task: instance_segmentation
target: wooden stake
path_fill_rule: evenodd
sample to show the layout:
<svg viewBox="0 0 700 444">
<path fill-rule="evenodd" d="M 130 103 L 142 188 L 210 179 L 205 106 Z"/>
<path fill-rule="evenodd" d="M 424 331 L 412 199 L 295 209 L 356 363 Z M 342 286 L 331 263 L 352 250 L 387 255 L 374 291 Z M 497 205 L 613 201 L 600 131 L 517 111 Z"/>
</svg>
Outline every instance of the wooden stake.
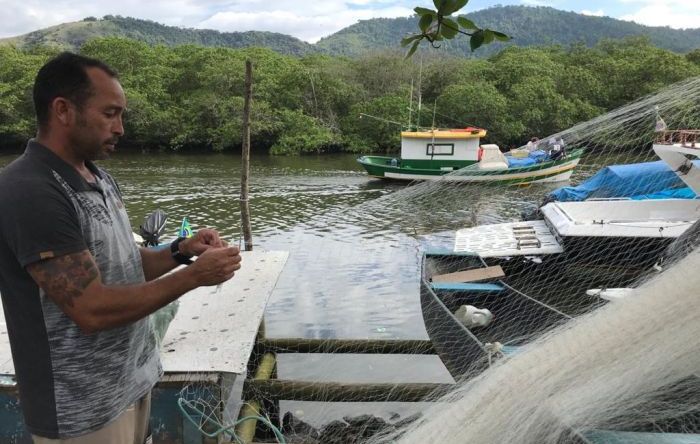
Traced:
<svg viewBox="0 0 700 444">
<path fill-rule="evenodd" d="M 241 176 L 241 185 L 240 204 L 242 231 L 246 251 L 253 251 L 252 232 L 248 199 L 249 193 L 249 186 L 248 182 L 249 178 L 250 160 L 250 111 L 252 99 L 252 64 L 250 60 L 246 60 L 245 97 L 243 115 L 243 134 L 242 153 Z"/>
</svg>

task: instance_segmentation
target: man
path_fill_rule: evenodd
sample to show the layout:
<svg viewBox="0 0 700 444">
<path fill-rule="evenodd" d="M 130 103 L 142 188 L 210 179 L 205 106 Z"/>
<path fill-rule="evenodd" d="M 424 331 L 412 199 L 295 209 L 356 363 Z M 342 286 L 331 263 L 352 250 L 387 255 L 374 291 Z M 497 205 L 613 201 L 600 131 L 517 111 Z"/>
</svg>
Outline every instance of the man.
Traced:
<svg viewBox="0 0 700 444">
<path fill-rule="evenodd" d="M 526 149 L 530 152 L 534 151 L 538 149 L 539 139 L 536 137 L 532 137 L 528 142 L 526 145 Z"/>
<path fill-rule="evenodd" d="M 36 77 L 33 93 L 38 125 L 37 139 L 30 140 L 24 154 L 0 173 L 0 289 L 25 421 L 36 443 L 144 443 L 150 407 L 150 391 L 162 373 L 156 342 L 147 316 L 195 287 L 218 284 L 231 278 L 240 267 L 241 258 L 237 247 L 228 247 L 214 230 L 202 229 L 193 238 L 176 240 L 168 250 L 139 249 L 133 241 L 132 232 L 119 190 L 111 176 L 91 162 L 108 157 L 123 134 L 122 117 L 127 101 L 114 71 L 99 61 L 64 52 L 43 66 Z M 196 254 L 199 258 L 188 267 L 163 275 Z"/>
</svg>

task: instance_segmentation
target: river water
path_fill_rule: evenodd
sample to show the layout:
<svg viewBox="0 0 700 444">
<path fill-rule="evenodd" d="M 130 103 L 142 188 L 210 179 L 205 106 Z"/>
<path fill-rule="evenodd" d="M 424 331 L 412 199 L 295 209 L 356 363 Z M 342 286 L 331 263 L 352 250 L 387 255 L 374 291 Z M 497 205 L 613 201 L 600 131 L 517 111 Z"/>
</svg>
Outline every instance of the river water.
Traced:
<svg viewBox="0 0 700 444">
<path fill-rule="evenodd" d="M 419 304 L 419 267 L 420 249 L 426 234 L 483 223 L 517 220 L 521 211 L 538 204 L 545 193 L 562 184 L 526 187 L 470 186 L 462 190 L 465 200 L 447 208 L 419 208 L 405 196 L 407 184 L 385 182 L 368 178 L 351 154 L 295 157 L 253 157 L 251 163 L 250 204 L 255 249 L 290 251 L 289 259 L 268 305 L 265 316 L 267 337 L 340 338 L 404 338 L 427 339 Z M 231 242 L 238 242 L 240 235 L 239 193 L 240 189 L 240 156 L 232 154 L 161 154 L 122 152 L 101 164 L 119 181 L 135 231 L 149 213 L 159 207 L 169 216 L 165 235 L 174 236 L 184 215 L 189 218 L 194 227 L 215 227 Z M 379 356 L 279 355 L 279 377 L 323 381 L 370 382 L 450 382 L 451 378 L 436 356 Z M 601 166 L 599 160 L 587 162 L 583 161 L 574 178 L 589 175 Z M 378 413 L 390 414 L 394 406 L 385 404 L 379 407 Z M 310 407 L 298 404 L 292 407 L 301 416 Z M 16 156 L 0 155 L 0 166 L 7 164 Z M 368 412 L 357 405 L 347 405 L 345 410 Z"/>
</svg>

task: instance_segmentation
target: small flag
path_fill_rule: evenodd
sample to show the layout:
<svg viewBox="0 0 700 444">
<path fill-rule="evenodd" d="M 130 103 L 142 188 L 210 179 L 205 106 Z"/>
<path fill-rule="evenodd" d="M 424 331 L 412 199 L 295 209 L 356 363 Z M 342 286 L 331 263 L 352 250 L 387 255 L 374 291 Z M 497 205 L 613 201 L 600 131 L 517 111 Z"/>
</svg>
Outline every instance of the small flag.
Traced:
<svg viewBox="0 0 700 444">
<path fill-rule="evenodd" d="M 188 238 L 192 236 L 193 232 L 191 226 L 187 217 L 184 217 L 181 224 L 178 234 L 178 237 Z"/>
</svg>

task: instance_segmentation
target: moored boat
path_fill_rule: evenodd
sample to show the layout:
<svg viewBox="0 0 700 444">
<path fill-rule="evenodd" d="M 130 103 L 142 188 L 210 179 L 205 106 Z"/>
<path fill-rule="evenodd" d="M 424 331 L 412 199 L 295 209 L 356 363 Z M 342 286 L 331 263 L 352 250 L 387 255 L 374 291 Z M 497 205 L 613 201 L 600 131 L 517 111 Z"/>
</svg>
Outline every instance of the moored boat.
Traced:
<svg viewBox="0 0 700 444">
<path fill-rule="evenodd" d="M 621 167 L 607 168 L 580 187 L 561 189 L 549 195 L 555 200 L 570 200 L 549 202 L 540 207 L 536 214 L 538 220 L 477 226 L 456 231 L 454 252 L 469 252 L 479 255 L 490 263 L 521 262 L 523 257 L 536 258 L 547 266 L 554 264 L 560 270 L 571 268 L 581 271 L 585 266 L 622 270 L 626 276 L 620 274 L 598 284 L 606 286 L 625 286 L 652 266 L 664 250 L 700 218 L 700 205 L 694 197 L 700 192 L 700 170 L 697 162 L 690 159 L 700 156 L 700 130 L 679 130 L 660 132 L 652 148 L 668 167 L 656 163 L 638 164 L 630 168 Z M 673 198 L 682 185 L 688 186 L 683 198 Z M 591 196 L 605 197 L 600 199 Z"/>
<path fill-rule="evenodd" d="M 569 319 L 566 314 L 511 287 L 503 281 L 498 267 L 488 267 L 483 259 L 475 255 L 436 251 L 423 254 L 420 288 L 421 306 L 426 329 L 434 348 L 448 370 L 456 380 L 471 376 L 483 370 L 495 359 L 517 353 L 533 336 Z"/>
<path fill-rule="evenodd" d="M 486 136 L 486 130 L 479 128 L 470 127 L 462 129 L 433 129 L 425 131 L 401 131 L 401 153 L 399 157 L 377 156 L 362 156 L 357 160 L 372 177 L 396 180 L 433 180 L 440 179 L 460 182 L 526 184 L 537 182 L 552 182 L 568 180 L 583 154 L 583 149 L 566 150 L 563 145 L 557 144 L 550 153 L 540 150 L 531 153 L 526 150 L 515 150 L 511 153 L 502 154 L 497 144 L 480 145 L 480 139 Z"/>
</svg>

